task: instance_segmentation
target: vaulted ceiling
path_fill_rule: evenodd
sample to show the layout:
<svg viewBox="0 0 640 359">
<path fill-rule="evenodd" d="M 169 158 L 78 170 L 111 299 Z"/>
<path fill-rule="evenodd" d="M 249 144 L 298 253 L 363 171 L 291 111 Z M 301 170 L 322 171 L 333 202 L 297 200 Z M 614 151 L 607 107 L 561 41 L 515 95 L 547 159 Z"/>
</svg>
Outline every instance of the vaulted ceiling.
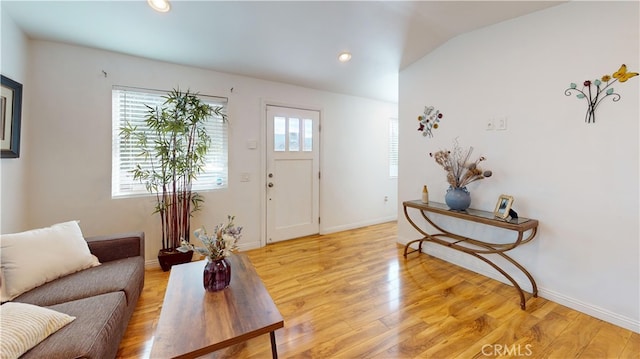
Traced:
<svg viewBox="0 0 640 359">
<path fill-rule="evenodd" d="M 16 1 L 1 0 L 0 6 L 30 38 L 54 41 L 112 51 L 157 60 L 346 94 L 393 102 L 398 99 L 398 73 L 456 35 L 563 3 L 559 1 L 259 1 L 172 1 L 169 13 L 158 13 L 151 9 L 144 0 L 130 1 Z M 336 58 L 343 51 L 350 51 L 353 56 L 351 62 L 341 63 Z"/>
</svg>

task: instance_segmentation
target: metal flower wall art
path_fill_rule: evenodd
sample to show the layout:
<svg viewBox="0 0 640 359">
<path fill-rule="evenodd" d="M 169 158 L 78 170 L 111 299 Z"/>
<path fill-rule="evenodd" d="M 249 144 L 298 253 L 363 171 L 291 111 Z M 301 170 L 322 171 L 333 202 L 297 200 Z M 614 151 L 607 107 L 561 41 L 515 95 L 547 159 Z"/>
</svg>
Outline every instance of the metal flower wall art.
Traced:
<svg viewBox="0 0 640 359">
<path fill-rule="evenodd" d="M 424 137 L 433 137 L 432 129 L 436 129 L 439 127 L 439 123 L 443 116 L 443 114 L 432 106 L 425 106 L 424 111 L 422 115 L 418 116 L 419 126 L 418 131 L 420 131 Z"/>
<path fill-rule="evenodd" d="M 600 78 L 593 81 L 589 80 L 584 80 L 581 90 L 576 83 L 571 83 L 569 88 L 565 89 L 565 95 L 570 96 L 575 93 L 577 98 L 586 100 L 588 107 L 585 116 L 585 122 L 590 123 L 595 123 L 595 111 L 599 104 L 607 97 L 612 96 L 612 101 L 617 102 L 622 98 L 618 93 L 614 92 L 613 84 L 617 82 L 624 83 L 629 79 L 639 75 L 637 72 L 627 72 L 626 64 L 622 64 L 619 70 L 610 75 L 605 75 Z"/>
</svg>

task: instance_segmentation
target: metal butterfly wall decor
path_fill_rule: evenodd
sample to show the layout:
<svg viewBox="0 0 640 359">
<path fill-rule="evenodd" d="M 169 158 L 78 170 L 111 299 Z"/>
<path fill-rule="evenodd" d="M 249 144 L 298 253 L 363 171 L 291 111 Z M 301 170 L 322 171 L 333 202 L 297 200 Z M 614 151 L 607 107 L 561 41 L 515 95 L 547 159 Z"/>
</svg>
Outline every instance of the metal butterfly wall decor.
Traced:
<svg viewBox="0 0 640 359">
<path fill-rule="evenodd" d="M 627 68 L 625 64 L 622 64 L 618 71 L 615 72 L 611 75 L 605 75 L 600 78 L 593 81 L 589 80 L 584 80 L 582 89 L 578 89 L 577 83 L 571 83 L 569 88 L 565 89 L 565 95 L 570 97 L 573 93 L 571 92 L 575 90 L 577 99 L 586 99 L 588 106 L 585 116 L 585 123 L 595 123 L 595 111 L 598 105 L 607 97 L 612 96 L 612 101 L 617 102 L 622 98 L 619 94 L 614 92 L 614 88 L 611 86 L 618 81 L 622 84 L 631 78 L 638 76 L 638 72 L 627 72 Z"/>
</svg>

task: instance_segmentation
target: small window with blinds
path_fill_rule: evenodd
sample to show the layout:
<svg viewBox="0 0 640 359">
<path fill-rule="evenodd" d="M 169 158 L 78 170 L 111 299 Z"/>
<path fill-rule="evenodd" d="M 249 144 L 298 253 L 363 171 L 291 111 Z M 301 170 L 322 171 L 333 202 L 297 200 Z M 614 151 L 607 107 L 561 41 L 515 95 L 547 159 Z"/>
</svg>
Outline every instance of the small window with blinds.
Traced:
<svg viewBox="0 0 640 359">
<path fill-rule="evenodd" d="M 146 119 L 148 112 L 147 105 L 153 108 L 161 106 L 164 102 L 167 92 L 135 88 L 114 86 L 112 90 L 112 145 L 113 149 L 112 158 L 112 197 L 122 197 L 144 195 L 149 194 L 144 184 L 134 178 L 132 171 L 139 162 L 142 167 L 150 168 L 155 165 L 139 155 L 142 150 L 130 141 L 125 141 L 121 129 L 127 125 L 136 126 L 138 131 L 146 129 L 149 141 L 153 141 L 152 132 L 147 128 Z M 211 145 L 206 157 L 206 163 L 202 171 L 192 185 L 193 191 L 202 191 L 226 188 L 228 180 L 228 147 L 227 122 L 223 118 L 213 115 L 206 123 L 207 134 L 211 137 Z M 227 98 L 198 95 L 201 100 L 214 107 L 223 107 L 223 113 L 226 113 Z"/>
<path fill-rule="evenodd" d="M 398 177 L 398 132 L 399 134 L 398 119 L 396 118 L 390 118 L 389 137 L 389 175 L 393 178 Z"/>
</svg>

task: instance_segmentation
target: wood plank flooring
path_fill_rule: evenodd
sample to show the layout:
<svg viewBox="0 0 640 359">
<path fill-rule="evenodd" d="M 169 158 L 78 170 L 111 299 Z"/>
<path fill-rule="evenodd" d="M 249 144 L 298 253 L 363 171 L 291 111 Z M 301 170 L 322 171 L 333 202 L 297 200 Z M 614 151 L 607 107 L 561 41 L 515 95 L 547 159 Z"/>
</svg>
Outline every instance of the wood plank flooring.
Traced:
<svg viewBox="0 0 640 359">
<path fill-rule="evenodd" d="M 275 244 L 246 252 L 284 318 L 286 326 L 276 332 L 279 358 L 502 358 L 640 358 L 640 335 L 544 299 L 527 296 L 527 311 L 520 310 L 518 296 L 512 287 L 427 255 L 414 253 L 406 261 L 402 255 L 402 247 L 396 244 L 396 223 L 392 222 L 323 236 L 317 235 Z M 169 274 L 157 269 L 146 270 L 144 290 L 118 352 L 118 358 L 148 358 Z M 271 358 L 269 336 L 266 335 L 212 354 L 205 358 Z M 176 333 L 176 336 L 198 335 L 198 333 Z"/>
</svg>

